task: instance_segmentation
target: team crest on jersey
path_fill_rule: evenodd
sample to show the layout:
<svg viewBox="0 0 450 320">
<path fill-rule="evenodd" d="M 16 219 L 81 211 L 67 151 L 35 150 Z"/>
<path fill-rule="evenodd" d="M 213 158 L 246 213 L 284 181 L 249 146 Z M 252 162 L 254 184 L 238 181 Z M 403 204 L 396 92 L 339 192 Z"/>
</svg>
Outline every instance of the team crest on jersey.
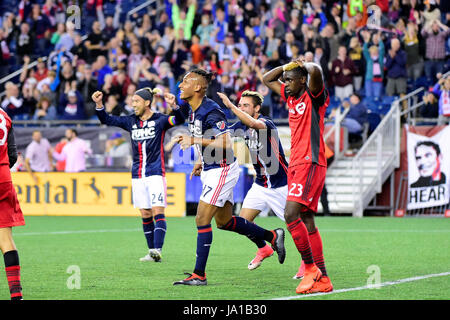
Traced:
<svg viewBox="0 0 450 320">
<path fill-rule="evenodd" d="M 226 125 L 225 121 L 221 121 L 217 123 L 216 124 L 217 128 L 221 130 L 224 130 L 226 126 Z"/>
<path fill-rule="evenodd" d="M 291 114 L 292 113 L 295 114 L 295 112 L 296 111 L 299 115 L 305 114 L 304 113 L 306 109 L 306 104 L 303 102 L 298 103 L 295 107 L 295 110 L 294 112 L 294 110 L 290 109 Z M 292 110 L 292 112 L 291 111 Z"/>
</svg>

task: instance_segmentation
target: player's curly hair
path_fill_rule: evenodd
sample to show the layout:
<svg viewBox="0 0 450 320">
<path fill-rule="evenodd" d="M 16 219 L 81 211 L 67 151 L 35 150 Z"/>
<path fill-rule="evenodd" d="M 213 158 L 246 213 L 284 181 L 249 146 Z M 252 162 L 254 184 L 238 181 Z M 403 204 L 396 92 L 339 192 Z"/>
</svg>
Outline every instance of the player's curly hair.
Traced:
<svg viewBox="0 0 450 320">
<path fill-rule="evenodd" d="M 256 106 L 258 105 L 262 106 L 264 99 L 263 95 L 255 91 L 245 90 L 241 95 L 241 97 L 251 97 L 253 101 L 254 106 Z"/>
</svg>

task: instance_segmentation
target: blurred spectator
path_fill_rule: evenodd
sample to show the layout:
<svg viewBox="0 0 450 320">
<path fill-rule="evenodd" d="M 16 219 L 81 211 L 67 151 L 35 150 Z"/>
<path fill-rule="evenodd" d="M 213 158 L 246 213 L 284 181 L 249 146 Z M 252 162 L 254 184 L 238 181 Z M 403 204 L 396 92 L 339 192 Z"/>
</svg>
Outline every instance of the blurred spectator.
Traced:
<svg viewBox="0 0 450 320">
<path fill-rule="evenodd" d="M 64 49 L 72 52 L 72 50 L 73 46 L 74 48 L 76 35 L 75 30 L 75 26 L 73 22 L 68 21 L 64 24 L 65 23 L 60 23 L 57 25 L 63 25 L 64 27 L 65 32 L 61 33 L 58 40 L 56 43 L 55 48 L 59 47 L 63 47 Z"/>
<path fill-rule="evenodd" d="M 356 68 L 353 62 L 347 55 L 347 50 L 345 46 L 340 46 L 338 52 L 338 58 L 332 62 L 331 72 L 332 79 L 335 86 L 335 94 L 341 101 L 350 96 L 353 92 L 353 74 L 356 73 Z"/>
<path fill-rule="evenodd" d="M 82 120 L 86 119 L 84 108 L 84 103 L 81 94 L 77 91 L 71 90 L 69 83 L 68 86 L 70 88 L 66 88 L 65 92 L 61 96 L 59 105 L 58 109 L 59 119 L 66 120 Z"/>
<path fill-rule="evenodd" d="M 433 87 L 432 92 L 438 96 L 439 98 L 439 116 L 441 116 L 450 117 L 450 75 L 445 78 L 441 77 L 436 85 Z"/>
<path fill-rule="evenodd" d="M 11 53 L 7 42 L 7 38 L 5 34 L 4 29 L 0 28 L 0 78 L 1 78 L 6 75 L 9 71 L 8 61 L 11 55 Z"/>
<path fill-rule="evenodd" d="M 10 81 L 5 84 L 5 90 L 6 96 L 4 100 L 2 101 L 1 106 L 12 120 L 17 115 L 28 114 L 29 110 L 22 108 L 23 104 L 23 99 L 24 98 L 20 97 L 19 88 L 17 85 Z"/>
<path fill-rule="evenodd" d="M 353 83 L 355 92 L 359 92 L 362 86 L 364 72 L 365 64 L 362 51 L 362 48 L 359 41 L 357 37 L 354 37 L 350 40 L 348 56 L 353 62 L 355 67 L 355 71 L 353 75 Z"/>
<path fill-rule="evenodd" d="M 88 119 L 95 115 L 95 104 L 92 100 L 91 97 L 94 92 L 98 90 L 98 85 L 97 78 L 93 77 L 92 70 L 91 66 L 84 64 L 83 72 L 78 75 L 77 90 L 81 95 L 82 99 L 84 102 L 85 114 Z"/>
<path fill-rule="evenodd" d="M 78 61 L 85 61 L 85 63 L 88 59 L 88 50 L 84 44 L 82 38 L 82 36 L 78 33 L 74 33 L 73 41 L 73 45 L 71 49 L 70 50 L 71 54 L 76 57 Z"/>
<path fill-rule="evenodd" d="M 49 172 L 54 170 L 51 146 L 49 142 L 46 138 L 43 138 L 41 133 L 38 129 L 32 132 L 32 142 L 27 146 L 25 156 L 25 166 L 26 170 L 30 173 L 35 183 L 38 183 L 38 179 L 34 172 Z"/>
<path fill-rule="evenodd" d="M 432 92 L 426 92 L 423 97 L 423 101 L 425 104 L 420 107 L 419 110 L 420 116 L 426 118 L 431 118 L 435 119 L 439 117 L 439 112 L 438 97 Z"/>
<path fill-rule="evenodd" d="M 65 31 L 65 27 L 64 23 L 58 23 L 57 26 L 55 33 L 54 31 L 53 33 L 50 40 L 50 43 L 54 46 L 58 43 L 61 37 Z M 66 48 L 69 50 L 70 50 L 70 48 Z"/>
<path fill-rule="evenodd" d="M 372 97 L 381 98 L 382 91 L 383 87 L 384 69 L 384 56 L 385 50 L 383 41 L 379 41 L 378 46 L 374 45 L 369 48 L 369 43 L 371 36 L 370 32 L 366 30 L 361 32 L 364 40 L 363 53 L 366 63 L 365 86 L 365 97 Z"/>
<path fill-rule="evenodd" d="M 115 132 L 115 133 L 111 135 L 109 139 L 106 141 L 105 154 L 110 157 L 125 157 L 130 155 L 131 153 L 131 149 L 130 145 L 123 136 L 121 132 Z"/>
<path fill-rule="evenodd" d="M 352 142 L 356 136 L 360 139 L 364 129 L 364 125 L 367 121 L 367 109 L 363 102 L 358 94 L 355 93 L 350 96 L 350 101 L 344 101 L 343 104 L 344 108 L 349 110 L 347 114 L 342 122 L 342 125 L 347 128 L 349 135 L 349 141 Z M 334 118 L 335 116 L 336 109 L 333 109 L 330 115 L 330 118 Z"/>
<path fill-rule="evenodd" d="M 297 47 L 300 54 L 303 53 L 302 44 L 297 40 L 295 40 L 294 34 L 291 32 L 287 32 L 284 39 L 286 41 L 279 46 L 279 50 L 280 64 L 284 64 L 289 62 L 294 59 L 293 54 L 293 47 L 295 46 Z"/>
<path fill-rule="evenodd" d="M 450 35 L 450 28 L 443 24 L 439 20 L 435 20 L 423 28 L 421 34 L 426 40 L 426 50 L 425 73 L 427 78 L 429 82 L 435 82 L 435 75 L 443 70 L 446 56 L 445 42 L 447 37 Z"/>
<path fill-rule="evenodd" d="M 35 120 L 56 120 L 57 118 L 57 111 L 55 106 L 51 104 L 51 100 L 48 97 L 44 96 L 43 97 L 42 96 L 37 104 L 37 107 L 32 119 Z"/>
<path fill-rule="evenodd" d="M 100 87 L 105 83 L 105 76 L 113 73 L 113 71 L 109 65 L 108 65 L 106 57 L 102 55 L 100 55 L 92 65 L 92 70 L 93 72 L 96 76 L 99 88 Z"/>
<path fill-rule="evenodd" d="M 68 141 L 66 145 L 62 149 L 60 153 L 53 151 L 53 158 L 59 161 L 66 160 L 65 168 L 65 172 L 81 172 L 86 170 L 86 163 L 85 154 L 92 154 L 92 151 L 84 140 L 78 138 L 78 132 L 74 129 L 66 129 L 65 135 Z"/>
<path fill-rule="evenodd" d="M 48 70 L 46 67 L 46 65 L 42 58 L 39 58 L 37 61 L 37 65 L 36 70 L 34 74 L 34 78 L 39 82 L 46 78 L 48 75 Z"/>
<path fill-rule="evenodd" d="M 116 116 L 118 116 L 122 115 L 123 109 L 121 105 L 119 103 L 116 97 L 117 96 L 111 95 L 109 96 L 108 96 L 106 101 L 105 104 L 105 111 L 109 114 Z"/>
<path fill-rule="evenodd" d="M 106 49 L 106 45 L 108 41 L 103 33 L 102 34 L 100 23 L 99 21 L 95 21 L 92 25 L 92 32 L 88 36 L 84 43 L 85 46 L 88 50 L 87 62 L 90 64 L 94 62 L 98 56 L 105 54 Z"/>
<path fill-rule="evenodd" d="M 405 51 L 401 49 L 401 44 L 398 38 L 392 38 L 391 41 L 391 47 L 388 53 L 386 61 L 387 75 L 387 79 L 386 92 L 388 96 L 401 95 L 406 94 L 407 87 L 406 76 L 407 78 L 406 65 L 406 55 Z"/>
<path fill-rule="evenodd" d="M 418 26 L 412 22 L 408 22 L 406 31 L 402 40 L 403 40 L 407 57 L 407 62 L 406 60 L 407 68 L 407 74 L 408 78 L 415 81 L 422 75 L 423 69 L 423 61 L 422 57 L 420 53 L 420 46 L 418 36 L 417 34 Z"/>
<path fill-rule="evenodd" d="M 174 29 L 176 39 L 191 40 L 192 31 L 192 27 L 195 15 L 196 7 L 196 0 L 188 0 L 187 3 L 188 8 L 187 13 L 183 10 L 180 9 L 176 1 L 173 1 L 172 6 L 172 22 Z"/>
<path fill-rule="evenodd" d="M 26 21 L 28 22 L 33 33 L 35 37 L 34 44 L 35 54 L 43 56 L 49 54 L 50 50 L 48 43 L 49 43 L 50 31 L 51 23 L 47 16 L 41 14 L 41 9 L 39 4 L 33 4 L 31 13 L 29 17 Z"/>
<path fill-rule="evenodd" d="M 210 37 L 213 32 L 214 32 L 214 28 L 213 24 L 210 23 L 210 18 L 209 14 L 203 14 L 201 17 L 201 24 L 197 26 L 196 31 L 195 33 L 200 37 L 199 41 L 201 45 L 207 45 L 209 42 Z"/>
<path fill-rule="evenodd" d="M 28 23 L 25 22 L 20 25 L 20 31 L 17 35 L 16 42 L 16 63 L 20 65 L 21 64 L 23 63 L 23 57 L 25 56 L 29 56 L 29 57 L 33 55 L 34 40 L 32 36 L 30 31 L 30 27 Z"/>
</svg>

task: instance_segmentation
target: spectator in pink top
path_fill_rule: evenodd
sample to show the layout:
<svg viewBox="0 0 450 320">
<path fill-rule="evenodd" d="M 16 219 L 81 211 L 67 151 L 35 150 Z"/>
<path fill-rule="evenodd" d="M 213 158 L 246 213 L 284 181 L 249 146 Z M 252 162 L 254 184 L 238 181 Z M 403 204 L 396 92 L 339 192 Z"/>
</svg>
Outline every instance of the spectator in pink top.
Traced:
<svg viewBox="0 0 450 320">
<path fill-rule="evenodd" d="M 32 142 L 28 145 L 26 149 L 25 160 L 25 167 L 32 177 L 36 184 L 38 181 L 37 177 L 33 172 L 46 172 L 53 171 L 54 165 L 53 167 L 52 159 L 51 146 L 48 140 L 42 137 L 42 135 L 40 131 L 37 130 L 32 133 Z"/>
<path fill-rule="evenodd" d="M 61 161 L 66 160 L 65 172 L 80 172 L 86 170 L 85 154 L 92 154 L 92 151 L 84 140 L 78 138 L 78 132 L 74 129 L 67 129 L 65 133 L 66 138 L 68 139 L 68 143 L 62 149 L 61 153 L 53 152 L 53 156 L 56 160 Z"/>
</svg>

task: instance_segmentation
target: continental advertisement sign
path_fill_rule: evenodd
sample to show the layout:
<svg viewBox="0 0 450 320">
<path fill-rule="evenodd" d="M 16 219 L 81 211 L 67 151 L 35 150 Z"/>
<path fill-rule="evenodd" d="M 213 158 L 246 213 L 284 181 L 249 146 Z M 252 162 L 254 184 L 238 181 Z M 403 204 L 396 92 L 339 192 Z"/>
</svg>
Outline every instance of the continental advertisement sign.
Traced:
<svg viewBox="0 0 450 320">
<path fill-rule="evenodd" d="M 36 183 L 28 172 L 12 172 L 12 178 L 23 213 L 27 215 L 72 216 L 134 216 L 139 215 L 138 209 L 133 207 L 131 187 L 131 174 L 127 172 L 93 172 L 71 173 L 58 172 L 46 173 L 35 173 L 38 179 Z M 167 173 L 167 207 L 165 212 L 166 216 L 173 217 L 185 216 L 186 211 L 185 192 L 185 173 Z"/>
</svg>

